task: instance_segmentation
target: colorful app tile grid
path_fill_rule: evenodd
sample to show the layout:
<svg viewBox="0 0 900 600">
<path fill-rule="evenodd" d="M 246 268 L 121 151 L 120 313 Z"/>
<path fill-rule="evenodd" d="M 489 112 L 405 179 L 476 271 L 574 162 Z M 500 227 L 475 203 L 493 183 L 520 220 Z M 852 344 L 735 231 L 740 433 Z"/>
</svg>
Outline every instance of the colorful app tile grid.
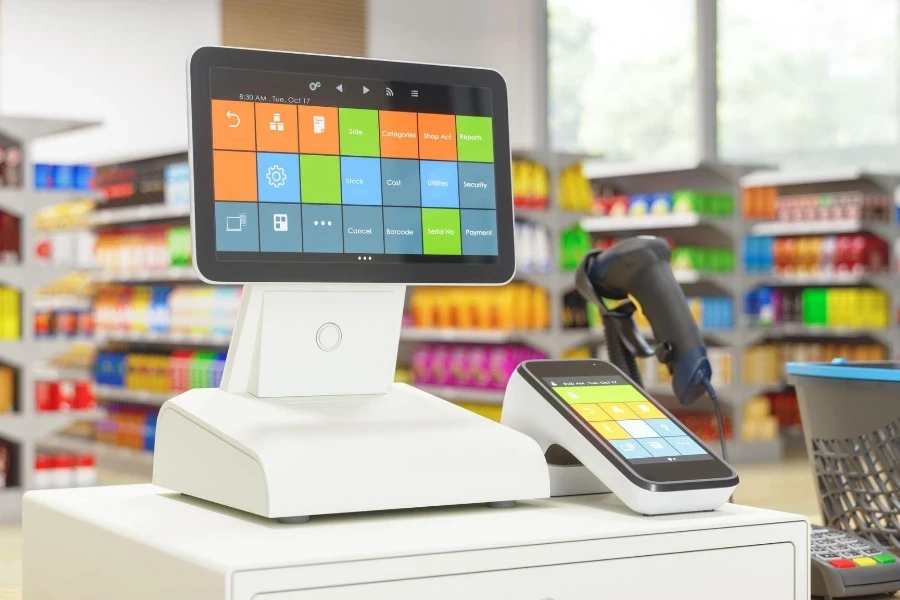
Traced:
<svg viewBox="0 0 900 600">
<path fill-rule="evenodd" d="M 631 385 L 607 385 L 603 386 L 556 386 L 553 390 L 627 459 L 661 458 L 704 455 L 708 453 L 654 405 L 648 401 Z"/>
<path fill-rule="evenodd" d="M 216 247 L 218 251 L 455 255 L 497 256 L 498 252 L 492 118 L 482 117 L 212 100 L 214 193 L 216 209 Z"/>
</svg>

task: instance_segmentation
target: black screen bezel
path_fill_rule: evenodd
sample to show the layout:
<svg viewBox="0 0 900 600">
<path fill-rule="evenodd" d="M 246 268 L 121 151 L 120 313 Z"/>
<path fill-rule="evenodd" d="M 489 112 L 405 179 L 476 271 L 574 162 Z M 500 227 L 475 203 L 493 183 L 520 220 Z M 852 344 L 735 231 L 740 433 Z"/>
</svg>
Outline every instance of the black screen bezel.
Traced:
<svg viewBox="0 0 900 600">
<path fill-rule="evenodd" d="M 270 51 L 215 47 L 201 47 L 192 54 L 188 62 L 190 154 L 192 194 L 191 218 L 194 264 L 202 279 L 214 283 L 306 283 L 333 283 L 472 284 L 502 284 L 511 280 L 515 272 L 514 236 L 507 91 L 505 81 L 497 71 L 485 69 Z M 212 161 L 213 157 L 212 137 L 210 71 L 213 67 L 405 81 L 436 85 L 482 87 L 491 89 L 495 167 L 495 184 L 498 233 L 498 261 L 471 263 L 408 262 L 400 263 L 358 262 L 220 261 L 216 255 Z"/>
<path fill-rule="evenodd" d="M 650 402 L 669 418 L 678 423 L 677 419 L 624 373 L 613 365 L 604 361 L 592 359 L 580 360 L 548 360 L 526 361 L 519 365 L 518 372 L 607 459 L 612 463 L 633 483 L 644 489 L 657 492 L 713 489 L 738 485 L 738 476 L 732 467 L 723 461 L 689 430 L 682 426 L 685 433 L 709 453 L 710 460 L 635 464 L 625 459 L 573 409 L 544 383 L 543 378 L 620 376 L 634 387 Z"/>
</svg>

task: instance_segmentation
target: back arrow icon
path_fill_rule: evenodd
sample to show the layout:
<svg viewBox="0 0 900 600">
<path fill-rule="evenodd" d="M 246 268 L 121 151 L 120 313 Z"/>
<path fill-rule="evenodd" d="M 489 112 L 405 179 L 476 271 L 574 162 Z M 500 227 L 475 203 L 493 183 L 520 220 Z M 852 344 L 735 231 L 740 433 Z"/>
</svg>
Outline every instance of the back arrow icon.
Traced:
<svg viewBox="0 0 900 600">
<path fill-rule="evenodd" d="M 232 124 L 229 125 L 230 128 L 235 128 L 239 126 L 240 124 L 240 119 L 239 115 L 230 111 L 226 112 L 226 117 L 229 119 L 236 119 L 237 121 L 236 123 Z"/>
<path fill-rule="evenodd" d="M 343 92 L 343 87 L 341 83 L 340 85 L 336 86 L 336 88 L 339 92 Z"/>
</svg>

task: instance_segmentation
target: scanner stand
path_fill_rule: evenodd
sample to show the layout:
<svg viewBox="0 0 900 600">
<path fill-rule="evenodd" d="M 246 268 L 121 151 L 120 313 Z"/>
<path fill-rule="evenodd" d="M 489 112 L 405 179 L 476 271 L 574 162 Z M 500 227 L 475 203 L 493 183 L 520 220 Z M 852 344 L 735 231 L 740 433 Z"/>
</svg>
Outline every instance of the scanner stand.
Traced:
<svg viewBox="0 0 900 600">
<path fill-rule="evenodd" d="M 313 285 L 246 285 L 220 389 L 192 389 L 165 403 L 159 412 L 152 482 L 158 486 L 239 510 L 292 523 L 303 522 L 314 515 L 477 503 L 511 507 L 518 500 L 550 497 L 550 486 L 544 458 L 538 445 L 529 437 L 407 385 L 393 383 L 405 294 L 404 285 L 317 284 Z"/>
</svg>

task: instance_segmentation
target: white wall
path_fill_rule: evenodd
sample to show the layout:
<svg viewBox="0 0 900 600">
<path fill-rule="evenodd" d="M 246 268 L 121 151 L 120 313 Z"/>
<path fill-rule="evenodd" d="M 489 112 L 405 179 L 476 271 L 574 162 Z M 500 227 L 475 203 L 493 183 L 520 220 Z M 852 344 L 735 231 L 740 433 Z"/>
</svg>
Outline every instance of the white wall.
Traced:
<svg viewBox="0 0 900 600">
<path fill-rule="evenodd" d="M 89 131 L 75 132 L 34 144 L 33 159 L 64 162 L 101 162 L 187 150 L 185 78 L 185 60 L 198 45 L 221 43 L 221 13 L 219 0 L 1 0 L 0 5 L 0 112 L 7 115 L 68 117 L 103 121 L 102 125 Z"/>
<path fill-rule="evenodd" d="M 368 0 L 368 40 L 369 56 L 376 58 L 490 67 L 500 71 L 506 79 L 509 93 L 511 142 L 513 149 L 531 149 L 539 147 L 543 142 L 546 128 L 546 81 L 545 2 L 541 0 Z"/>
</svg>

